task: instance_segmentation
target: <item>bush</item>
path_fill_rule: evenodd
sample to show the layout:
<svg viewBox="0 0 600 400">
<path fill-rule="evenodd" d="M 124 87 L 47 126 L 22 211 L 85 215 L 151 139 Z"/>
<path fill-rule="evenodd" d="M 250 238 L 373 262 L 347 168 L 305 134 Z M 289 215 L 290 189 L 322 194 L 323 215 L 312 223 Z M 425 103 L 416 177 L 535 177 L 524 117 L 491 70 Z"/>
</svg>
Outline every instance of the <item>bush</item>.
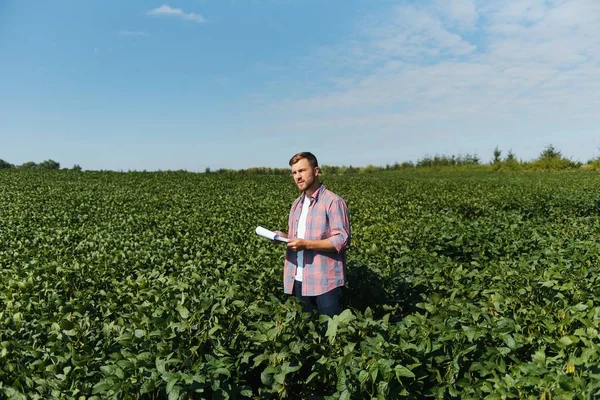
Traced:
<svg viewBox="0 0 600 400">
<path fill-rule="evenodd" d="M 47 160 L 42 162 L 43 163 L 38 164 L 37 168 L 41 169 L 50 170 L 59 170 L 60 168 L 60 163 L 50 159 Z"/>
<path fill-rule="evenodd" d="M 6 161 L 2 159 L 0 159 L 0 169 L 9 169 L 14 168 L 14 165 L 9 163 Z"/>
<path fill-rule="evenodd" d="M 38 164 L 32 161 L 28 161 L 19 166 L 20 169 L 33 169 L 37 168 Z"/>
<path fill-rule="evenodd" d="M 418 160 L 416 166 L 417 168 L 428 167 L 438 167 L 453 166 L 476 165 L 480 165 L 480 158 L 476 154 L 456 155 L 437 155 L 437 153 L 434 157 L 428 156 Z"/>
<path fill-rule="evenodd" d="M 574 168 L 578 168 L 582 164 L 579 162 L 575 162 L 564 157 L 561 152 L 555 149 L 553 145 L 550 144 L 541 152 L 539 158 L 530 163 L 527 164 L 528 169 L 541 170 L 562 170 Z"/>
</svg>

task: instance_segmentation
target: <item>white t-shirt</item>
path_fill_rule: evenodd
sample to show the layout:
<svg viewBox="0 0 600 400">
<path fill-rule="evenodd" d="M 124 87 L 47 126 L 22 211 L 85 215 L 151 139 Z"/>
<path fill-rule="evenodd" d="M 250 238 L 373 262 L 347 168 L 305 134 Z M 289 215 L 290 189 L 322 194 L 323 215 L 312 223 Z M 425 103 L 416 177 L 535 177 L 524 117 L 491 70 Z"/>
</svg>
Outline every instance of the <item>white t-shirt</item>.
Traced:
<svg viewBox="0 0 600 400">
<path fill-rule="evenodd" d="M 297 238 L 304 239 L 305 235 L 306 227 L 307 216 L 309 208 L 310 202 L 310 198 L 305 195 L 301 213 L 300 218 L 298 224 Z M 303 277 L 303 273 L 304 261 L 303 256 L 304 250 L 297 251 L 297 266 L 295 280 L 302 282 Z"/>
</svg>

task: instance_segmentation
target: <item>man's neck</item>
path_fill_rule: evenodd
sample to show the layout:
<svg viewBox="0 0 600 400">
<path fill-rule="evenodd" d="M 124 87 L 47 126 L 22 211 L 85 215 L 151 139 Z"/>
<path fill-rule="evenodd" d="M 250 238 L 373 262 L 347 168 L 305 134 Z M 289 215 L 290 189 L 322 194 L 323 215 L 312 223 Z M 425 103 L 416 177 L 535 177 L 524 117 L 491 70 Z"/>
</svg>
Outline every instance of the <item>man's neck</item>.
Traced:
<svg viewBox="0 0 600 400">
<path fill-rule="evenodd" d="M 318 189 L 320 187 L 321 183 L 317 181 L 315 181 L 311 187 L 304 191 L 304 195 L 308 197 L 312 196 Z"/>
</svg>

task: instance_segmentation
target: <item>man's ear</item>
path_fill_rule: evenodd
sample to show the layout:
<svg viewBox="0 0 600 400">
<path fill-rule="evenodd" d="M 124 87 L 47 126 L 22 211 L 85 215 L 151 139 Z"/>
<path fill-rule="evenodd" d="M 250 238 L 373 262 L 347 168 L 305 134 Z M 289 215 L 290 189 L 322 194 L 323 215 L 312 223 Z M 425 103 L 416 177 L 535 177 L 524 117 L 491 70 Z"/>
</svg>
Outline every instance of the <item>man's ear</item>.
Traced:
<svg viewBox="0 0 600 400">
<path fill-rule="evenodd" d="M 315 167 L 315 176 L 318 176 L 320 171 L 319 168 L 320 167 Z"/>
</svg>

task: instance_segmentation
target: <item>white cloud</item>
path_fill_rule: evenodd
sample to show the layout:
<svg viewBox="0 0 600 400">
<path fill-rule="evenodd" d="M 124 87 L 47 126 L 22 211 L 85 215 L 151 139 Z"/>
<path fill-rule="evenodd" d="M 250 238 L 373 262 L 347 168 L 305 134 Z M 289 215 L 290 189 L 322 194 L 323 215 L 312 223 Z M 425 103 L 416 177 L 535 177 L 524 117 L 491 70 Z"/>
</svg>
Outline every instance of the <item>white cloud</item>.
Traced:
<svg viewBox="0 0 600 400">
<path fill-rule="evenodd" d="M 158 16 L 164 16 L 175 17 L 194 22 L 199 23 L 205 23 L 206 19 L 202 15 L 195 13 L 187 13 L 182 10 L 183 9 L 170 7 L 170 6 L 166 4 L 151 10 L 147 11 L 147 15 Z"/>
<path fill-rule="evenodd" d="M 149 36 L 149 33 L 141 31 L 133 31 L 123 30 L 118 32 L 118 35 L 123 36 L 136 36 L 140 37 Z"/>
<path fill-rule="evenodd" d="M 434 4 L 436 10 L 443 20 L 450 26 L 463 30 L 470 30 L 475 29 L 479 16 L 475 0 L 454 0 L 450 1 L 446 0 L 437 0 Z"/>
<path fill-rule="evenodd" d="M 387 23 L 373 29 L 368 33 L 371 38 L 370 47 L 374 47 L 382 57 L 403 57 L 407 58 L 424 57 L 434 57 L 442 55 L 463 55 L 471 53 L 476 47 L 456 33 L 450 31 L 435 14 L 413 6 L 403 6 L 395 9 Z"/>
<path fill-rule="evenodd" d="M 447 3 L 443 6 L 431 7 L 431 3 L 396 7 L 386 15 L 371 16 L 352 41 L 334 48 L 321 48 L 309 64 L 321 63 L 329 74 L 325 77 L 331 84 L 314 95 L 280 101 L 272 106 L 281 124 L 301 130 L 317 129 L 342 139 L 353 132 L 368 132 L 371 141 L 385 147 L 393 134 L 416 135 L 439 135 L 443 132 L 456 132 L 460 126 L 469 141 L 487 140 L 486 135 L 504 136 L 507 143 L 518 142 L 530 134 L 542 141 L 545 133 L 568 129 L 572 120 L 577 119 L 579 128 L 590 130 L 600 124 L 600 115 L 597 111 L 600 100 L 600 2 L 593 0 L 521 0 L 497 2 L 463 0 Z M 340 67 L 336 74 L 334 64 Z M 313 66 L 311 72 L 320 70 Z"/>
</svg>

